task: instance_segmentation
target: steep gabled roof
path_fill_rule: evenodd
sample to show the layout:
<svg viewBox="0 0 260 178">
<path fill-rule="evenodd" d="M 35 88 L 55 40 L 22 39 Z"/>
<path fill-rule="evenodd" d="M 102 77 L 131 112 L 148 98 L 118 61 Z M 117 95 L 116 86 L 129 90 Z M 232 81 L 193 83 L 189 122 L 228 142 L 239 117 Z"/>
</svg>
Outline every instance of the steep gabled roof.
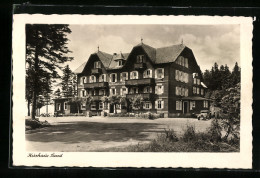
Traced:
<svg viewBox="0 0 260 178">
<path fill-rule="evenodd" d="M 135 46 L 136 47 L 141 46 L 146 53 L 149 57 L 151 60 L 151 61 L 155 63 L 156 59 L 156 49 L 150 46 L 143 43 L 141 43 Z"/>
<path fill-rule="evenodd" d="M 113 56 L 110 54 L 104 52 L 98 51 L 99 52 L 93 54 L 96 54 L 99 58 L 100 60 L 103 64 L 105 68 L 108 68 Z"/>
<path fill-rule="evenodd" d="M 184 50 L 185 46 L 186 45 L 180 44 L 178 45 L 174 45 L 166 47 L 158 48 L 156 50 L 156 59 L 155 63 L 159 64 L 163 63 L 174 62 L 183 50 Z"/>
<path fill-rule="evenodd" d="M 84 69 L 88 62 L 91 57 L 91 56 L 96 55 L 97 55 L 100 60 L 106 69 L 107 68 L 108 68 L 110 63 L 112 59 L 112 55 L 101 51 L 97 51 L 99 52 L 93 53 L 91 54 L 87 62 L 85 62 L 74 71 L 74 73 L 78 74 L 83 72 Z"/>
</svg>

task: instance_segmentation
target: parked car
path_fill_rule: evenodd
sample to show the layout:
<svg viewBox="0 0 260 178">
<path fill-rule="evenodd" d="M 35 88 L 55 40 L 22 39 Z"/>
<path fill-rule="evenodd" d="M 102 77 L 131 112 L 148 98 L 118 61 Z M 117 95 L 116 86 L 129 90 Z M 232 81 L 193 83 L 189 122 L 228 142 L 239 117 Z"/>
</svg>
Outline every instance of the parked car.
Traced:
<svg viewBox="0 0 260 178">
<path fill-rule="evenodd" d="M 211 118 L 211 114 L 209 110 L 201 110 L 197 117 L 199 121 L 200 120 L 206 120 Z"/>
</svg>

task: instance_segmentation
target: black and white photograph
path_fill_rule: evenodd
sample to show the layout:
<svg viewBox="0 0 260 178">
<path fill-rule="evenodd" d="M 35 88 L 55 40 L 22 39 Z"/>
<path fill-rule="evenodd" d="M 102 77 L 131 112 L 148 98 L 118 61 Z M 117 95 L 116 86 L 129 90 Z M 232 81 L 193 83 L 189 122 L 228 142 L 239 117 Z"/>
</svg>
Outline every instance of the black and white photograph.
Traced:
<svg viewBox="0 0 260 178">
<path fill-rule="evenodd" d="M 220 158 L 224 154 L 232 154 L 233 157 L 244 152 L 243 141 L 248 142 L 241 136 L 250 134 L 251 115 L 250 117 L 251 99 L 249 94 L 249 99 L 241 100 L 247 87 L 251 87 L 250 75 L 252 71 L 246 71 L 244 79 L 242 75 L 244 61 L 253 60 L 244 58 L 243 46 L 241 34 L 245 31 L 240 23 L 212 23 L 195 24 L 191 23 L 151 23 L 143 21 L 145 23 L 119 23 L 115 18 L 115 23 L 68 23 L 28 22 L 24 22 L 24 58 L 19 59 L 21 63 L 25 63 L 19 68 L 24 72 L 19 76 L 24 82 L 23 87 L 24 95 L 18 97 L 24 104 L 19 123 L 25 122 L 18 130 L 24 133 L 22 146 L 26 153 L 24 157 L 34 159 L 52 158 L 61 159 L 68 153 L 89 154 L 119 153 L 124 154 L 140 153 L 183 154 L 210 154 Z M 243 118 L 242 107 L 250 113 L 243 113 L 249 117 Z M 246 86 L 243 91 L 243 81 Z"/>
</svg>

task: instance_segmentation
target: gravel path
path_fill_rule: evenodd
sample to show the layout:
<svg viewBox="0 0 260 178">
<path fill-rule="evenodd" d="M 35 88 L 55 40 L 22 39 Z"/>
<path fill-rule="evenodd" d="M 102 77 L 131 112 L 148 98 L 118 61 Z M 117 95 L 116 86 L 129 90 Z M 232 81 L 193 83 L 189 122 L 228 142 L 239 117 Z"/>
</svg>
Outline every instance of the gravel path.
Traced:
<svg viewBox="0 0 260 178">
<path fill-rule="evenodd" d="M 195 126 L 196 131 L 203 132 L 210 126 L 211 121 L 199 121 L 193 118 L 164 118 L 153 120 L 126 118 L 112 118 L 95 116 L 90 118 L 86 117 L 52 117 L 48 118 L 44 117 L 39 119 L 42 121 L 46 120 L 53 126 L 29 131 L 26 131 L 26 146 L 28 151 L 57 152 L 63 151 L 67 152 L 88 151 L 96 151 L 108 148 L 117 147 L 123 147 L 140 143 L 147 143 L 149 142 L 166 129 L 173 129 L 178 136 L 182 135 L 187 124 Z"/>
</svg>

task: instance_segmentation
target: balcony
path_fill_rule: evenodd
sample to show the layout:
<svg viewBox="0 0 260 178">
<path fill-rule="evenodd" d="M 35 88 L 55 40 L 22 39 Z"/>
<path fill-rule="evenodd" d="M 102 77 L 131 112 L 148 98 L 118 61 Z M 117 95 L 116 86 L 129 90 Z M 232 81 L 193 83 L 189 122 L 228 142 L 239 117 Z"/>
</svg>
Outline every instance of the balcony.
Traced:
<svg viewBox="0 0 260 178">
<path fill-rule="evenodd" d="M 153 93 L 137 93 L 133 94 L 127 94 L 126 97 L 128 99 L 130 99 L 137 96 L 137 95 L 141 95 L 144 99 L 153 100 L 154 100 L 155 96 L 155 94 Z"/>
<path fill-rule="evenodd" d="M 141 69 L 145 69 L 146 67 L 146 63 L 136 63 L 135 62 L 134 67 L 136 70 Z"/>
<path fill-rule="evenodd" d="M 126 81 L 125 84 L 127 86 L 134 86 L 149 85 L 153 85 L 154 83 L 154 78 L 146 78 L 142 79 L 131 79 Z"/>
<path fill-rule="evenodd" d="M 96 75 L 96 74 L 100 74 L 102 70 L 99 68 L 93 68 L 95 69 L 91 69 L 91 74 Z"/>
<path fill-rule="evenodd" d="M 90 88 L 88 89 L 99 88 L 104 88 L 108 87 L 108 82 L 100 82 L 96 83 L 86 83 L 84 84 L 84 88 Z"/>
</svg>

